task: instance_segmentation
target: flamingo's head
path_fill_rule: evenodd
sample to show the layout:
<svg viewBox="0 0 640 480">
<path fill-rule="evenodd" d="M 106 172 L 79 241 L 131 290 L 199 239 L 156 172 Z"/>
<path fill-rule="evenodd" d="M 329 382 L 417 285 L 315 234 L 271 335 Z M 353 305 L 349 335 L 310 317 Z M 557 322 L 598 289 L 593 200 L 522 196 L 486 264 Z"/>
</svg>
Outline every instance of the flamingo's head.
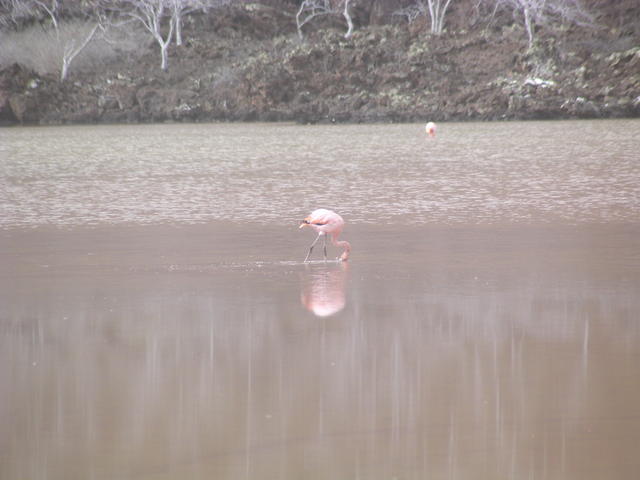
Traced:
<svg viewBox="0 0 640 480">
<path fill-rule="evenodd" d="M 343 252 L 339 258 L 340 261 L 344 262 L 348 260 L 349 258 L 350 253 L 351 249 L 349 242 L 345 241 L 341 241 L 336 244 L 344 248 Z"/>
</svg>

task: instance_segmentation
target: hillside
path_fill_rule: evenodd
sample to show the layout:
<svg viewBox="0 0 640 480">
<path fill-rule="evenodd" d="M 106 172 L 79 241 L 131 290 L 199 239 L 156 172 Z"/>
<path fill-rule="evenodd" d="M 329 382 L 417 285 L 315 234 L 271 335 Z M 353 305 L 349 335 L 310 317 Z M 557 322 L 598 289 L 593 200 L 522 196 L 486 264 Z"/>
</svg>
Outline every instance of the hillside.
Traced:
<svg viewBox="0 0 640 480">
<path fill-rule="evenodd" d="M 61 84 L 55 75 L 40 75 L 18 64 L 8 65 L 0 73 L 0 124 L 24 124 L 109 123 L 183 121 L 250 121 L 351 122 L 536 119 L 640 117 L 640 4 L 635 0 L 612 2 L 592 0 L 588 4 L 596 14 L 594 27 L 562 26 L 538 29 L 536 46 L 528 51 L 525 30 L 508 15 L 496 16 L 490 23 L 468 19 L 469 2 L 457 2 L 447 18 L 447 31 L 439 36 L 429 34 L 426 22 L 417 21 L 409 25 L 387 14 L 373 21 L 369 12 L 355 11 L 356 30 L 349 40 L 343 38 L 344 26 L 338 17 L 315 22 L 306 29 L 307 37 L 301 42 L 297 37 L 294 18 L 295 6 L 278 7 L 259 4 L 221 9 L 190 17 L 184 28 L 185 45 L 169 47 L 169 71 L 160 70 L 158 47 L 149 36 L 138 52 L 124 54 L 94 67 L 73 69 L 67 81 Z"/>
</svg>

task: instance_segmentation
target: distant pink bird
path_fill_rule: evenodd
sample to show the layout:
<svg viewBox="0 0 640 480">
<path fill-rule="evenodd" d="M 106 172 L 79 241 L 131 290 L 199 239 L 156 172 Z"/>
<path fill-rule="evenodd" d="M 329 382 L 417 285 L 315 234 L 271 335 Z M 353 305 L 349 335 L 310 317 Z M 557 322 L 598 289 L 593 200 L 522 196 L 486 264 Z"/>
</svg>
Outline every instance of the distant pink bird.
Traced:
<svg viewBox="0 0 640 480">
<path fill-rule="evenodd" d="M 425 129 L 427 134 L 431 137 L 435 137 L 436 133 L 436 128 L 437 130 L 436 124 L 432 122 L 428 122 L 426 125 Z"/>
<path fill-rule="evenodd" d="M 331 240 L 332 244 L 338 247 L 345 248 L 342 254 L 338 259 L 342 261 L 347 261 L 350 253 L 351 247 L 347 241 L 338 241 L 337 239 L 341 232 L 345 223 L 342 217 L 333 211 L 325 209 L 317 209 L 303 220 L 299 228 L 307 226 L 311 227 L 314 231 L 318 232 L 318 235 L 309 248 L 308 253 L 304 261 L 307 262 L 315 245 L 322 236 L 324 240 L 323 250 L 324 252 L 324 260 L 327 260 L 326 238 L 327 234 L 331 236 Z"/>
</svg>

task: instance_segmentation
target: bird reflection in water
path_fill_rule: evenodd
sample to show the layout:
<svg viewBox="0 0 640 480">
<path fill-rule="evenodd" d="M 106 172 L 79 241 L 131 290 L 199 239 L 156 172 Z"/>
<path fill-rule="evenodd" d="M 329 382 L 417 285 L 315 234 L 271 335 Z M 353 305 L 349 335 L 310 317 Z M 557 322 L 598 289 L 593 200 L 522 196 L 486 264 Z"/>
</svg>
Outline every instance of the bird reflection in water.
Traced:
<svg viewBox="0 0 640 480">
<path fill-rule="evenodd" d="M 339 312 L 345 307 L 346 301 L 346 286 L 349 268 L 349 262 L 338 262 L 336 263 L 326 263 L 319 265 L 307 265 L 301 279 L 302 288 L 301 295 L 301 302 L 305 308 L 314 314 L 319 317 L 327 317 L 335 314 Z"/>
</svg>

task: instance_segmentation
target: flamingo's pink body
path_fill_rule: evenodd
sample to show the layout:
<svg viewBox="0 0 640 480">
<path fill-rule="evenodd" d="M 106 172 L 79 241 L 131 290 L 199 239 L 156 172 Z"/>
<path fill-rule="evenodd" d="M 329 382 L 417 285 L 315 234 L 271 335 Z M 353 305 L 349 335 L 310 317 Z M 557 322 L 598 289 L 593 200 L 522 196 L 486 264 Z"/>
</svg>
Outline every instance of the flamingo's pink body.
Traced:
<svg viewBox="0 0 640 480">
<path fill-rule="evenodd" d="M 427 134 L 431 137 L 435 137 L 436 133 L 436 128 L 437 130 L 436 124 L 432 122 L 428 122 L 426 125 L 425 129 Z"/>
<path fill-rule="evenodd" d="M 299 228 L 308 226 L 318 233 L 318 236 L 310 246 L 305 262 L 309 259 L 314 246 L 321 237 L 324 237 L 324 257 L 326 261 L 326 236 L 330 235 L 332 244 L 345 249 L 339 258 L 342 262 L 348 260 L 351 248 L 350 244 L 346 241 L 338 241 L 337 239 L 341 232 L 345 223 L 342 217 L 333 211 L 325 209 L 318 209 L 313 211 L 310 215 L 303 220 Z"/>
</svg>

